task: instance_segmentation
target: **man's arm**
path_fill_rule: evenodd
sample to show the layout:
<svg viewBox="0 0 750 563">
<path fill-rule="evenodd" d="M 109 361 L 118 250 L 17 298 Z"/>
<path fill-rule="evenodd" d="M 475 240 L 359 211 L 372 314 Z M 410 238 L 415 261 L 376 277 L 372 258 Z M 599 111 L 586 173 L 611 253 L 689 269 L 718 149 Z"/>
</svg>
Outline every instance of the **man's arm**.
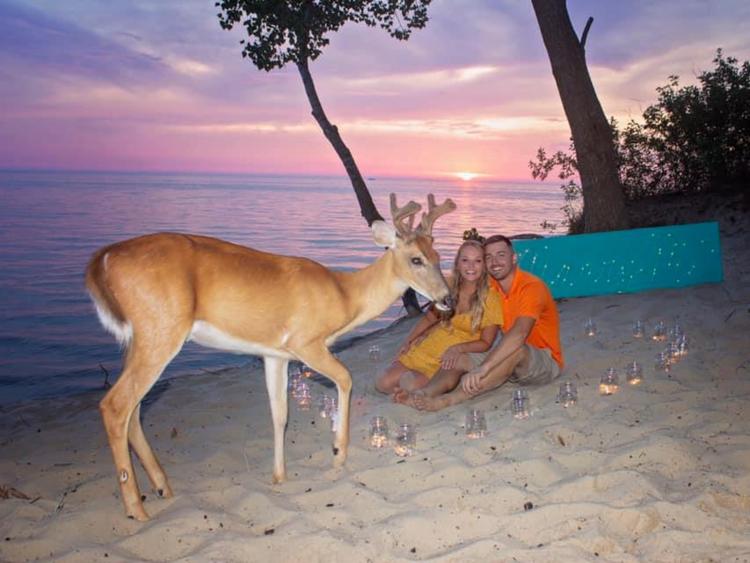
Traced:
<svg viewBox="0 0 750 563">
<path fill-rule="evenodd" d="M 508 332 L 503 335 L 499 345 L 494 348 L 480 366 L 464 375 L 461 382 L 464 391 L 472 395 L 478 393 L 481 389 L 481 381 L 487 377 L 490 373 L 507 359 L 519 350 L 524 344 L 536 321 L 531 317 L 522 316 L 517 318 L 513 325 Z"/>
</svg>

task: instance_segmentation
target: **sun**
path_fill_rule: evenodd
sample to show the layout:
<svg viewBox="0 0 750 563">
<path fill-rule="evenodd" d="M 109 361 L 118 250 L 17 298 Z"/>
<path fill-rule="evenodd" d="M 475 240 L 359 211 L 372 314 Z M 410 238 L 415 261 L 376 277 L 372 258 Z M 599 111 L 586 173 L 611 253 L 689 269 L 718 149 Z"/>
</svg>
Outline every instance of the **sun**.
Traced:
<svg viewBox="0 0 750 563">
<path fill-rule="evenodd" d="M 480 174 L 472 172 L 463 171 L 461 172 L 457 172 L 453 175 L 464 181 L 470 181 L 479 176 L 480 176 Z"/>
</svg>

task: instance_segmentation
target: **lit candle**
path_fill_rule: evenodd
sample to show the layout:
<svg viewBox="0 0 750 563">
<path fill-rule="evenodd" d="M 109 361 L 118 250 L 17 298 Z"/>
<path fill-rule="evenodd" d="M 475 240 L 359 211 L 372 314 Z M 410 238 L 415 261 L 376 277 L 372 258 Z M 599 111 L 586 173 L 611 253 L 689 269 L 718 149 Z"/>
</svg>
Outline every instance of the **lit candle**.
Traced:
<svg viewBox="0 0 750 563">
<path fill-rule="evenodd" d="M 642 366 L 636 361 L 632 361 L 634 362 L 629 363 L 626 369 L 626 378 L 627 382 L 631 385 L 637 385 L 641 383 L 643 379 L 643 373 Z"/>
<path fill-rule="evenodd" d="M 602 375 L 600 383 L 599 390 L 601 395 L 611 395 L 615 393 L 619 390 L 619 381 L 617 373 L 614 368 L 608 368 L 607 372 Z"/>
<path fill-rule="evenodd" d="M 480 409 L 472 409 L 467 413 L 465 426 L 466 436 L 470 439 L 477 439 L 485 437 L 487 430 L 485 414 Z"/>
<path fill-rule="evenodd" d="M 404 457 L 410 456 L 413 454 L 416 443 L 416 429 L 410 424 L 404 423 L 399 425 L 395 438 L 394 449 L 397 456 Z"/>
<path fill-rule="evenodd" d="M 299 410 L 306 411 L 310 409 L 312 402 L 312 393 L 308 383 L 304 380 L 300 380 L 297 385 L 296 390 L 296 399 Z"/>
<path fill-rule="evenodd" d="M 296 388 L 300 380 L 301 376 L 301 368 L 296 365 L 293 367 L 289 368 L 288 387 L 293 397 L 296 401 Z"/>
<path fill-rule="evenodd" d="M 596 335 L 597 331 L 596 323 L 590 318 L 584 323 L 584 331 L 587 336 L 592 337 Z"/>
<path fill-rule="evenodd" d="M 640 320 L 636 320 L 633 324 L 633 328 L 632 333 L 635 338 L 641 338 L 645 335 L 644 323 Z"/>
<path fill-rule="evenodd" d="M 662 341 L 666 340 L 666 332 L 665 323 L 662 321 L 658 321 L 655 326 L 653 334 L 652 339 L 656 341 Z"/>
<path fill-rule="evenodd" d="M 678 363 L 681 358 L 680 350 L 679 349 L 679 345 L 674 341 L 670 341 L 666 349 L 668 353 L 669 359 L 670 364 L 674 365 L 674 364 Z"/>
<path fill-rule="evenodd" d="M 387 420 L 382 416 L 374 416 L 370 422 L 370 445 L 376 448 L 381 448 L 387 445 L 388 441 L 388 429 Z"/>
<path fill-rule="evenodd" d="M 520 420 L 529 418 L 530 414 L 529 407 L 529 399 L 527 391 L 524 389 L 515 389 L 513 393 L 511 408 L 512 413 L 515 418 Z"/>
<path fill-rule="evenodd" d="M 686 335 L 682 334 L 676 339 L 677 349 L 677 354 L 681 357 L 688 356 L 688 340 Z"/>
<path fill-rule="evenodd" d="M 671 369 L 671 364 L 672 364 L 669 350 L 664 350 L 657 355 L 655 365 L 656 369 L 664 371 L 665 373 L 669 373 Z"/>
<path fill-rule="evenodd" d="M 668 329 L 667 335 L 670 340 L 675 340 L 684 334 L 682 327 L 676 320 L 673 325 Z"/>
<path fill-rule="evenodd" d="M 575 384 L 572 382 L 568 381 L 560 384 L 560 388 L 558 397 L 558 401 L 566 408 L 575 405 L 577 401 L 577 390 Z"/>
<path fill-rule="evenodd" d="M 388 440 L 387 435 L 377 434 L 372 435 L 370 440 L 373 447 L 377 448 L 381 448 L 387 445 Z"/>
<path fill-rule="evenodd" d="M 326 394 L 320 398 L 319 409 L 319 414 L 321 418 L 332 418 L 336 411 L 337 402 L 336 397 Z"/>
</svg>

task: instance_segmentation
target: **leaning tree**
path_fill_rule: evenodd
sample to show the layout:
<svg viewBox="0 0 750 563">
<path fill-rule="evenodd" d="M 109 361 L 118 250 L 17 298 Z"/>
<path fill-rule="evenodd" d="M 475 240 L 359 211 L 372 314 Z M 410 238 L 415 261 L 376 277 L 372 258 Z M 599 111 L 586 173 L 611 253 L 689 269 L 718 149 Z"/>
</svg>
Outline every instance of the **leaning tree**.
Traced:
<svg viewBox="0 0 750 563">
<path fill-rule="evenodd" d="M 592 21 L 591 17 L 579 41 L 568 14 L 565 0 L 531 0 L 571 132 L 575 149 L 583 197 L 583 231 L 588 232 L 616 230 L 627 228 L 628 224 L 624 194 L 618 175 L 617 157 L 611 127 L 600 104 L 587 67 L 585 55 L 585 41 Z"/>
<path fill-rule="evenodd" d="M 347 22 L 362 23 L 370 27 L 379 27 L 398 40 L 408 40 L 412 30 L 424 27 L 428 19 L 427 8 L 431 0 L 223 0 L 214 4 L 222 10 L 218 15 L 221 28 L 231 30 L 236 24 L 244 27 L 248 36 L 242 40 L 242 56 L 249 59 L 259 69 L 267 71 L 284 67 L 288 63 L 295 64 L 300 74 L 313 116 L 338 155 L 347 173 L 357 198 L 362 215 L 369 225 L 382 218 L 377 209 L 351 152 L 344 142 L 337 128 L 327 117 L 315 87 L 308 63 L 320 57 L 324 47 L 329 44 L 328 34 L 337 31 Z M 420 311 L 414 292 L 410 289 L 403 300 L 409 314 Z"/>
</svg>

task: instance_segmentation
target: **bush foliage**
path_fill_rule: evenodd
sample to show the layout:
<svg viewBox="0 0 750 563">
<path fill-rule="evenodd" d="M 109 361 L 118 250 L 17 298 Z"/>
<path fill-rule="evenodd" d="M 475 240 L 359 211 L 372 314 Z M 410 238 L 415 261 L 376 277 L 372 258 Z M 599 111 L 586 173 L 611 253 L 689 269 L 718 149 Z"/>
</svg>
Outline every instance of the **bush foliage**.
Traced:
<svg viewBox="0 0 750 563">
<path fill-rule="evenodd" d="M 744 188 L 750 178 L 750 61 L 739 64 L 736 58 L 726 57 L 718 48 L 713 70 L 700 73 L 697 85 L 679 87 L 678 76 L 670 76 L 667 85 L 657 88 L 658 102 L 645 110 L 641 123 L 631 120 L 621 131 L 613 118 L 611 124 L 618 157 L 619 175 L 627 200 L 672 193 L 695 193 Z M 567 182 L 561 186 L 565 194 L 564 211 L 571 229 L 579 222 L 581 189 L 576 180 L 578 174 L 575 147 L 572 142 L 568 152 L 560 151 L 548 156 L 543 148 L 539 148 L 535 160 L 529 163 L 533 178 L 543 180 L 555 169 L 559 170 L 557 176 Z"/>
</svg>

